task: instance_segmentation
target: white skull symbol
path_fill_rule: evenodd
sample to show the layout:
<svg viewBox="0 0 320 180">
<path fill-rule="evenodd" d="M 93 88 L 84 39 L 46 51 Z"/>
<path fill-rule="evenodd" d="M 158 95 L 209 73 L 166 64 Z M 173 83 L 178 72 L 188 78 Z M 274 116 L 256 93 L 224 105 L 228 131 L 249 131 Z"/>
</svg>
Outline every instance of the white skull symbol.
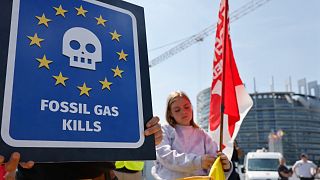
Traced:
<svg viewBox="0 0 320 180">
<path fill-rule="evenodd" d="M 96 68 L 95 66 L 97 62 L 102 62 L 102 51 L 101 44 L 99 40 L 96 35 L 87 29 L 79 27 L 75 27 L 66 31 L 63 37 L 63 53 L 64 55 L 69 57 L 70 62 L 70 66 L 93 70 L 97 69 Z"/>
</svg>

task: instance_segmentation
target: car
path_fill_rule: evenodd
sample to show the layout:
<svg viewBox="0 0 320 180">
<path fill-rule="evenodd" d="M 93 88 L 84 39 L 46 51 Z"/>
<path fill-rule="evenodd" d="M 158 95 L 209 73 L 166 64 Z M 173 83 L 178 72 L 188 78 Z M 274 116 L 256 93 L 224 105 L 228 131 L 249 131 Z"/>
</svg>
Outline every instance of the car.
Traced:
<svg viewBox="0 0 320 180">
<path fill-rule="evenodd" d="M 244 173 L 245 180 L 278 180 L 279 176 L 278 173 L 279 159 L 282 158 L 282 154 L 278 152 L 268 152 L 265 150 L 258 150 L 255 152 L 249 152 L 245 157 L 244 161 L 244 165 L 241 171 Z"/>
</svg>

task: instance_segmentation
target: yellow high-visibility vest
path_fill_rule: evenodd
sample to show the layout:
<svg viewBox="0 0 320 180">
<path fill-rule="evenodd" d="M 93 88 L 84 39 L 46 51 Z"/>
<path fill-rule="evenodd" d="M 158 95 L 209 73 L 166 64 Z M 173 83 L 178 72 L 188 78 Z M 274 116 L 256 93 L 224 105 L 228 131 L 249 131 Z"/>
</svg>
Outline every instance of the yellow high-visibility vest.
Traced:
<svg viewBox="0 0 320 180">
<path fill-rule="evenodd" d="M 128 169 L 129 170 L 140 171 L 142 170 L 144 166 L 144 162 L 142 161 L 116 161 L 115 165 L 116 167 L 116 169 L 120 169 L 124 167 Z"/>
</svg>

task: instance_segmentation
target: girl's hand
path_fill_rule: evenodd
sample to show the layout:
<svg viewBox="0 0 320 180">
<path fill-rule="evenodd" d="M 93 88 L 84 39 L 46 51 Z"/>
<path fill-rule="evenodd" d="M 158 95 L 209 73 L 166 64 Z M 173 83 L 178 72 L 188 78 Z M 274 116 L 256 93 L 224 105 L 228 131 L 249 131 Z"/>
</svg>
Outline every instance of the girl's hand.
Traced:
<svg viewBox="0 0 320 180">
<path fill-rule="evenodd" d="M 204 169 L 210 169 L 214 162 L 216 158 L 215 157 L 215 156 L 207 154 L 206 154 L 202 156 L 201 159 L 201 167 Z"/>
<path fill-rule="evenodd" d="M 18 164 L 24 168 L 29 169 L 33 167 L 34 166 L 34 162 L 32 161 L 24 162 L 20 162 L 19 164 L 20 158 L 20 153 L 16 152 L 12 153 L 9 161 L 5 163 L 4 162 L 4 157 L 0 155 L 0 164 L 3 164 L 5 168 L 6 173 L 5 175 L 5 179 L 8 180 L 14 180 L 15 178 L 15 174 Z"/>
<path fill-rule="evenodd" d="M 223 170 L 226 172 L 230 171 L 231 167 L 230 162 L 225 154 L 224 154 L 220 152 L 219 151 L 218 156 L 220 156 L 220 160 L 222 165 Z"/>
<path fill-rule="evenodd" d="M 148 121 L 146 125 L 147 129 L 145 131 L 145 135 L 148 136 L 154 134 L 155 141 L 155 145 L 157 145 L 161 143 L 163 137 L 162 134 L 163 134 L 160 123 L 159 124 L 160 119 L 159 118 L 155 116 L 156 117 L 153 117 Z"/>
</svg>

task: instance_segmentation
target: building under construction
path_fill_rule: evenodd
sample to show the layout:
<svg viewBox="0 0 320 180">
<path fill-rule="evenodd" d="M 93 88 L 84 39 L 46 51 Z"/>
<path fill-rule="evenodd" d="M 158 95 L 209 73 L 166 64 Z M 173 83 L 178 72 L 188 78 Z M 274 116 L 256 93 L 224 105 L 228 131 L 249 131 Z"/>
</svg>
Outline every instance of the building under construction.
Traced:
<svg viewBox="0 0 320 180">
<path fill-rule="evenodd" d="M 299 93 L 287 92 L 272 92 L 258 93 L 258 92 L 250 94 L 255 104 L 245 118 L 242 124 L 237 138 L 239 146 L 243 149 L 245 153 L 262 148 L 267 148 L 272 151 L 282 151 L 283 155 L 287 158 L 287 163 L 292 164 L 299 159 L 299 155 L 303 152 L 309 154 L 309 159 L 318 164 L 320 160 L 320 96 L 320 87 L 315 81 L 308 83 L 308 92 L 305 81 L 299 81 Z M 207 129 L 208 127 L 209 104 L 210 98 L 209 94 L 210 90 L 209 88 L 200 92 L 197 98 L 197 112 L 199 124 L 202 128 Z M 304 93 L 300 91 L 304 89 Z"/>
</svg>

